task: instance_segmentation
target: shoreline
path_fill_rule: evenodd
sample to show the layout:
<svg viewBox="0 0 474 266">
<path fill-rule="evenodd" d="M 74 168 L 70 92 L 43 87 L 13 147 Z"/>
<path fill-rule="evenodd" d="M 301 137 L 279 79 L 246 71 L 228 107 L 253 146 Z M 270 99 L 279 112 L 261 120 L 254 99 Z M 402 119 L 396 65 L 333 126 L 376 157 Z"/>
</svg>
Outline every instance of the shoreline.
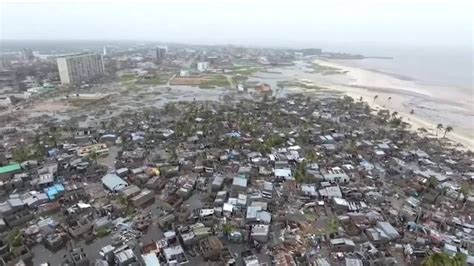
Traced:
<svg viewBox="0 0 474 266">
<path fill-rule="evenodd" d="M 465 149 L 474 150 L 474 138 L 469 133 L 474 131 L 473 115 L 474 111 L 469 108 L 469 104 L 460 104 L 455 97 L 449 98 L 444 97 L 445 93 L 436 94 L 410 81 L 398 79 L 396 77 L 376 71 L 372 71 L 360 68 L 352 67 L 329 61 L 316 59 L 312 62 L 325 66 L 338 68 L 344 71 L 349 71 L 345 74 L 351 81 L 337 79 L 324 85 L 331 89 L 343 92 L 357 101 L 361 97 L 373 107 L 387 109 L 398 112 L 399 116 L 412 125 L 411 130 L 416 131 L 422 127 L 428 130 L 427 136 L 436 138 L 435 133 L 437 124 L 442 122 L 443 126 L 452 125 L 455 129 L 446 135 L 447 139 L 463 145 Z M 435 121 L 438 115 L 441 111 L 446 117 L 439 119 L 448 121 Z M 459 117 L 453 117 L 460 113 L 462 119 L 471 119 L 471 122 L 467 121 L 461 122 Z M 443 131 L 436 137 L 441 139 L 443 135 Z M 434 104 L 434 108 L 429 108 L 429 104 Z M 461 124 L 469 127 L 463 128 L 458 124 Z M 411 110 L 415 110 L 414 114 L 410 114 Z M 377 96 L 376 101 L 372 100 Z"/>
</svg>

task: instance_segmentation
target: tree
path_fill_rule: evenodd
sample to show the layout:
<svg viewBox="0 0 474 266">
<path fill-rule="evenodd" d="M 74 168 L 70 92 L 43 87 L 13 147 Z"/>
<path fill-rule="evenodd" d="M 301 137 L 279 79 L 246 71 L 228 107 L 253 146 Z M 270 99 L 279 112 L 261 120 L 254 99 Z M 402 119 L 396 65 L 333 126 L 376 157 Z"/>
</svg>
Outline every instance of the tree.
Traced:
<svg viewBox="0 0 474 266">
<path fill-rule="evenodd" d="M 422 263 L 423 266 L 459 266 L 466 265 L 466 261 L 467 257 L 465 254 L 459 253 L 458 253 L 454 256 L 450 257 L 447 253 L 440 252 L 438 253 L 434 253 L 425 259 Z"/>
<path fill-rule="evenodd" d="M 428 257 L 425 258 L 422 263 L 423 266 L 446 266 L 451 265 L 451 259 L 448 254 L 440 252 L 441 253 L 434 253 Z"/>
<path fill-rule="evenodd" d="M 445 129 L 444 133 L 443 138 L 445 138 L 447 133 L 453 131 L 453 127 L 451 126 L 447 126 Z"/>
<path fill-rule="evenodd" d="M 451 258 L 453 266 L 462 266 L 466 265 L 467 257 L 467 255 L 462 253 L 458 253 L 453 257 Z"/>
<path fill-rule="evenodd" d="M 463 184 L 459 190 L 456 198 L 456 202 L 460 197 L 460 195 L 463 195 L 463 199 L 466 200 L 470 193 L 470 190 L 468 186 L 464 184 Z"/>
<path fill-rule="evenodd" d="M 223 227 L 223 232 L 225 236 L 231 235 L 229 234 L 233 231 L 233 227 L 229 224 L 224 224 Z"/>
<path fill-rule="evenodd" d="M 398 116 L 398 112 L 394 111 L 391 116 L 393 117 L 391 118 L 396 118 Z"/>
<path fill-rule="evenodd" d="M 428 187 L 433 188 L 435 188 L 439 183 L 437 179 L 433 177 L 429 177 L 428 181 L 427 183 Z"/>
<path fill-rule="evenodd" d="M 22 242 L 23 242 L 23 238 L 19 229 L 18 228 L 14 228 L 16 229 L 11 230 L 8 235 L 7 238 L 9 243 L 11 247 L 16 247 L 21 246 Z"/>
<path fill-rule="evenodd" d="M 19 163 L 23 162 L 29 159 L 29 152 L 26 148 L 22 147 L 21 148 L 15 149 L 12 154 L 14 161 L 18 162 Z"/>
<path fill-rule="evenodd" d="M 359 99 L 360 103 L 361 102 L 363 101 L 363 97 L 361 96 Z"/>
<path fill-rule="evenodd" d="M 97 152 L 95 151 L 91 151 L 88 155 L 89 159 L 90 159 L 96 163 L 94 164 L 97 164 L 98 156 Z"/>
<path fill-rule="evenodd" d="M 443 129 L 443 125 L 440 123 L 439 123 L 436 128 L 436 136 L 438 136 L 438 132 Z"/>
<path fill-rule="evenodd" d="M 378 100 L 378 95 L 375 95 L 373 99 L 373 104 L 371 105 L 374 105 L 376 100 L 377 98 Z"/>
<path fill-rule="evenodd" d="M 418 131 L 421 133 L 427 133 L 428 132 L 427 129 L 426 129 L 422 127 L 417 129 L 419 130 Z"/>
</svg>

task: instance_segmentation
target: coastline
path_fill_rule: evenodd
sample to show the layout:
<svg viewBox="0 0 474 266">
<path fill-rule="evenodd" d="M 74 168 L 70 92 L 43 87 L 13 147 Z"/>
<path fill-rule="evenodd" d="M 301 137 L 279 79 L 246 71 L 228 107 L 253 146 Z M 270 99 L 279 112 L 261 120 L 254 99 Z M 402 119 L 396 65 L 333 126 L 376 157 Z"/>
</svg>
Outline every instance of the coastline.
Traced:
<svg viewBox="0 0 474 266">
<path fill-rule="evenodd" d="M 361 97 L 371 105 L 377 108 L 384 108 L 388 109 L 392 112 L 396 111 L 402 119 L 412 125 L 411 130 L 417 131 L 418 128 L 424 128 L 428 130 L 427 136 L 435 137 L 436 125 L 441 122 L 444 126 L 450 125 L 455 129 L 446 135 L 446 138 L 453 141 L 462 144 L 466 149 L 474 150 L 474 111 L 471 102 L 461 95 L 449 95 L 450 90 L 443 90 L 437 87 L 425 87 L 417 84 L 410 80 L 399 79 L 395 76 L 378 71 L 373 71 L 354 67 L 346 66 L 336 62 L 317 59 L 312 62 L 325 66 L 338 68 L 347 72 L 344 79 L 335 77 L 330 80 L 326 80 L 324 85 L 332 89 L 343 92 L 357 100 Z M 443 132 L 437 136 L 441 139 Z M 375 101 L 373 100 L 376 95 L 378 97 Z M 414 114 L 409 113 L 414 109 Z"/>
</svg>

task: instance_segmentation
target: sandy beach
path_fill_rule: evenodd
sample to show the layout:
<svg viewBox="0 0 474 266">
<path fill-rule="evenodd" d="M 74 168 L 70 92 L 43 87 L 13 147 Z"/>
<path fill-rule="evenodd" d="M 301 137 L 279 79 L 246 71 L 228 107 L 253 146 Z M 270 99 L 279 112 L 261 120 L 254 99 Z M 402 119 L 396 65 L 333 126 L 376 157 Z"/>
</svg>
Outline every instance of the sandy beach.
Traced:
<svg viewBox="0 0 474 266">
<path fill-rule="evenodd" d="M 314 62 L 321 65 L 339 68 L 348 72 L 343 75 L 332 75 L 324 79 L 324 85 L 343 92 L 357 100 L 361 97 L 371 105 L 377 108 L 386 108 L 393 112 L 396 111 L 403 120 L 409 122 L 414 130 L 421 128 L 427 129 L 430 135 L 435 136 L 436 125 L 440 123 L 446 126 L 450 125 L 455 129 L 451 132 L 447 133 L 447 138 L 461 144 L 470 150 L 474 150 L 474 97 L 469 96 L 469 92 L 460 93 L 457 89 L 438 87 L 429 87 L 417 84 L 415 81 L 403 79 L 384 73 L 358 68 L 346 66 L 338 62 L 327 61 L 323 60 L 315 60 Z M 442 137 L 445 131 L 442 131 L 438 137 Z M 376 101 L 373 100 L 377 94 Z M 414 114 L 409 114 L 413 110 Z"/>
</svg>

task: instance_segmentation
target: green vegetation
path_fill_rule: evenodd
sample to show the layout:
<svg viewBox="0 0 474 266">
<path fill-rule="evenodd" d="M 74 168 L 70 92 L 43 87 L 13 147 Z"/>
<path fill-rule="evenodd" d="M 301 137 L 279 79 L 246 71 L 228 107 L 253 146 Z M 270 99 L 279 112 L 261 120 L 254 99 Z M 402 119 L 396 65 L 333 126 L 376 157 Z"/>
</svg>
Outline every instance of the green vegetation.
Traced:
<svg viewBox="0 0 474 266">
<path fill-rule="evenodd" d="M 316 221 L 318 217 L 315 213 L 311 212 L 306 212 L 303 214 L 307 221 L 312 222 Z"/>
<path fill-rule="evenodd" d="M 279 88 L 290 87 L 299 87 L 310 90 L 325 90 L 328 88 L 319 86 L 313 84 L 309 84 L 297 81 L 279 81 L 278 80 L 277 85 Z"/>
<path fill-rule="evenodd" d="M 304 162 L 303 162 L 299 164 L 298 165 L 295 171 L 294 176 L 295 180 L 299 183 L 310 183 L 313 181 L 309 175 L 307 173 L 307 164 Z"/>
<path fill-rule="evenodd" d="M 123 82 L 128 82 L 136 79 L 137 77 L 136 75 L 130 74 L 125 74 L 121 76 L 120 77 L 120 81 Z"/>
<path fill-rule="evenodd" d="M 337 218 L 332 218 L 326 225 L 326 234 L 330 234 L 335 233 L 338 231 L 339 225 L 339 220 L 338 222 Z"/>
<path fill-rule="evenodd" d="M 97 237 L 102 238 L 100 237 L 104 237 L 110 234 L 111 231 L 107 229 L 104 228 L 97 231 Z"/>
<path fill-rule="evenodd" d="M 19 148 L 14 150 L 12 154 L 14 161 L 15 161 L 20 163 L 28 160 L 31 156 L 30 157 L 30 152 L 27 148 L 23 147 L 21 147 Z"/>
<path fill-rule="evenodd" d="M 245 82 L 249 79 L 248 78 L 247 76 L 240 75 L 236 75 L 232 77 L 232 82 L 235 84 L 240 84 Z"/>
<path fill-rule="evenodd" d="M 142 78 L 136 82 L 137 84 L 148 85 L 166 85 L 170 77 L 169 75 L 163 75 L 157 76 L 159 75 L 152 77 L 146 77 Z"/>
<path fill-rule="evenodd" d="M 311 66 L 312 70 L 311 73 L 319 73 L 323 75 L 330 75 L 345 74 L 349 71 L 344 71 L 338 68 L 328 66 L 320 65 L 322 64 L 313 63 Z"/>
<path fill-rule="evenodd" d="M 440 253 L 434 253 L 425 259 L 422 263 L 423 266 L 459 266 L 466 265 L 467 255 L 461 253 L 457 253 L 456 255 L 451 257 L 446 253 L 438 252 Z"/>
<path fill-rule="evenodd" d="M 249 77 L 256 73 L 261 71 L 265 71 L 265 69 L 261 67 L 249 66 L 237 66 L 232 69 L 234 75 L 232 77 L 232 81 L 235 85 L 241 83 L 243 83 L 247 81 Z"/>
<path fill-rule="evenodd" d="M 19 229 L 17 228 L 15 228 L 8 233 L 8 237 L 7 238 L 10 245 L 10 246 L 15 247 L 21 246 L 23 241 L 23 238 Z"/>
<path fill-rule="evenodd" d="M 208 77 L 211 77 L 202 82 L 199 86 L 199 88 L 209 89 L 219 87 L 225 87 L 230 85 L 229 82 L 229 81 L 226 76 L 222 75 L 213 75 Z"/>
<path fill-rule="evenodd" d="M 223 229 L 222 227 L 224 235 L 226 235 L 226 236 L 230 234 L 234 229 L 230 224 L 223 224 Z"/>
<path fill-rule="evenodd" d="M 137 91 L 141 89 L 137 86 L 133 84 L 128 84 L 126 87 L 127 91 Z"/>
<path fill-rule="evenodd" d="M 263 68 L 259 67 L 240 66 L 239 66 L 237 66 L 232 69 L 234 75 L 250 76 L 257 72 L 264 70 Z"/>
</svg>

